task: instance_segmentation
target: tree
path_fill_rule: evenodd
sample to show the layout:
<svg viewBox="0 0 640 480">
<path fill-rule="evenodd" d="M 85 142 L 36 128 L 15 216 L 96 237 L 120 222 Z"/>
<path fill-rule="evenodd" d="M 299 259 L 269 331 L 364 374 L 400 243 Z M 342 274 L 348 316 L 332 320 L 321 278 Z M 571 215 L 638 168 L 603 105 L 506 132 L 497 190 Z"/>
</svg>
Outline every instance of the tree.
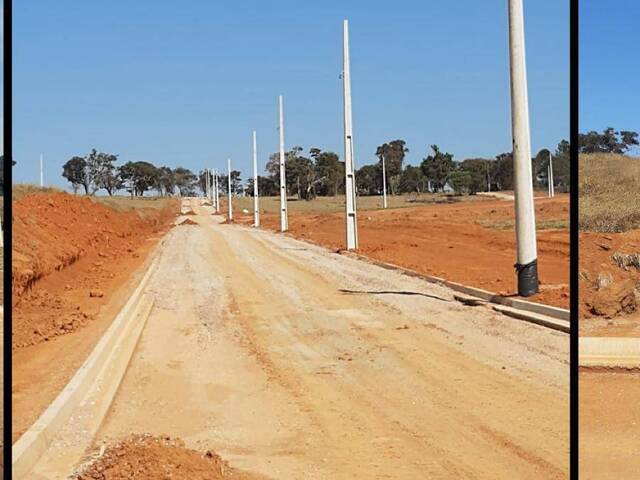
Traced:
<svg viewBox="0 0 640 480">
<path fill-rule="evenodd" d="M 368 165 L 364 165 L 355 172 L 356 188 L 359 195 L 376 195 L 380 193 L 378 186 L 379 177 L 379 168 L 375 165 L 370 164 Z"/>
<path fill-rule="evenodd" d="M 434 191 L 443 191 L 448 179 L 449 175 L 454 168 L 453 154 L 441 152 L 437 145 L 430 145 L 433 153 L 422 160 L 420 167 L 425 177 L 429 180 Z"/>
<path fill-rule="evenodd" d="M 420 168 L 415 166 L 407 165 L 400 176 L 398 188 L 399 193 L 421 193 L 425 191 L 426 187 L 426 179 Z"/>
<path fill-rule="evenodd" d="M 472 177 L 470 172 L 461 168 L 458 168 L 451 171 L 449 175 L 448 181 L 457 196 L 465 193 L 469 193 Z"/>
<path fill-rule="evenodd" d="M 345 169 L 344 162 L 341 162 L 337 154 L 333 152 L 324 152 L 318 148 L 311 148 L 309 151 L 311 157 L 315 162 L 315 175 L 316 181 L 315 188 L 315 192 L 319 195 L 335 196 L 344 191 L 345 179 Z"/>
<path fill-rule="evenodd" d="M 496 158 L 495 171 L 494 176 L 498 190 L 509 190 L 513 189 L 513 157 L 511 151 L 497 155 Z"/>
<path fill-rule="evenodd" d="M 409 150 L 405 146 L 406 144 L 404 140 L 397 139 L 377 147 L 375 155 L 379 158 L 380 168 L 380 174 L 382 174 L 382 160 L 384 159 L 387 180 L 391 187 L 391 193 L 396 194 L 395 190 L 402 172 L 402 166 L 405 155 Z"/>
<path fill-rule="evenodd" d="M 195 174 L 190 170 L 182 167 L 178 167 L 173 170 L 173 175 L 175 183 L 175 187 L 177 187 L 181 196 L 191 196 L 195 195 L 195 190 L 197 178 Z"/>
<path fill-rule="evenodd" d="M 582 153 L 607 153 L 624 154 L 634 146 L 639 145 L 638 137 L 638 133 L 633 131 L 615 131 L 611 126 L 599 133 L 595 131 L 590 131 L 585 134 L 579 134 L 579 151 Z"/>
<path fill-rule="evenodd" d="M 132 196 L 143 196 L 147 190 L 154 188 L 158 185 L 158 179 L 160 174 L 157 168 L 152 163 L 142 161 L 136 162 L 128 162 L 119 168 L 120 177 L 123 186 L 125 186 Z"/>
<path fill-rule="evenodd" d="M 62 176 L 68 180 L 71 184 L 75 194 L 80 186 L 84 187 L 85 194 L 89 194 L 89 183 L 86 171 L 86 160 L 82 157 L 74 156 L 63 165 Z"/>
<path fill-rule="evenodd" d="M 176 179 L 174 171 L 169 167 L 163 166 L 158 169 L 157 185 L 156 186 L 157 190 L 160 192 L 161 196 L 170 196 L 173 194 L 176 187 Z"/>
<path fill-rule="evenodd" d="M 459 164 L 459 168 L 463 171 L 468 172 L 469 176 L 469 181 L 467 187 L 468 193 L 473 194 L 479 192 L 488 190 L 492 180 L 495 161 L 481 158 L 471 158 L 465 160 Z"/>
<path fill-rule="evenodd" d="M 86 165 L 86 174 L 88 183 L 90 187 L 90 194 L 94 194 L 98 189 L 105 188 L 111 196 L 115 190 L 121 187 L 121 183 L 118 177 L 116 168 L 114 164 L 117 160 L 117 155 L 110 154 L 96 151 L 96 149 L 92 149 L 90 153 L 85 157 Z"/>
</svg>

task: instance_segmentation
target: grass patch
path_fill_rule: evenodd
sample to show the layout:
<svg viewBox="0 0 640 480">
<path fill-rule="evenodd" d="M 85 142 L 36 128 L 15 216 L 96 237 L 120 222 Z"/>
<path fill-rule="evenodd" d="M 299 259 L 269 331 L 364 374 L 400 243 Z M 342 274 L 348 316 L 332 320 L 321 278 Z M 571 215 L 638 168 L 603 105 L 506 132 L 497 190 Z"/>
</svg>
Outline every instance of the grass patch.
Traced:
<svg viewBox="0 0 640 480">
<path fill-rule="evenodd" d="M 42 187 L 32 184 L 13 184 L 12 189 L 12 200 L 19 200 L 24 197 L 31 195 L 59 193 L 63 193 L 65 191 L 58 188 L 52 187 Z"/>
<path fill-rule="evenodd" d="M 540 231 L 542 230 L 565 229 L 569 229 L 569 219 L 548 219 L 544 220 L 536 220 L 536 230 Z M 496 220 L 483 219 L 476 221 L 477 224 L 487 228 L 502 230 L 515 230 L 515 220 L 512 219 L 508 220 Z"/>
<path fill-rule="evenodd" d="M 388 208 L 401 208 L 414 207 L 419 205 L 491 200 L 476 196 L 455 196 L 439 193 L 424 193 L 419 195 L 414 194 L 394 195 L 388 195 L 387 200 Z M 345 208 L 345 197 L 340 195 L 335 197 L 318 197 L 312 200 L 299 200 L 294 197 L 288 198 L 287 205 L 289 212 L 308 213 L 328 213 L 343 212 Z M 382 209 L 382 196 L 357 196 L 357 210 L 375 210 Z M 268 213 L 278 213 L 280 208 L 280 197 L 260 197 L 260 211 Z M 234 208 L 245 209 L 253 212 L 253 197 L 233 197 Z M 226 200 L 226 197 L 221 197 L 221 200 Z"/>
<path fill-rule="evenodd" d="M 579 158 L 579 228 L 583 231 L 606 232 L 613 233 L 636 229 L 640 229 L 640 158 L 621 155 L 607 154 L 582 154 Z"/>
<path fill-rule="evenodd" d="M 119 212 L 125 212 L 134 210 L 149 209 L 147 208 L 162 210 L 174 204 L 178 205 L 179 199 L 175 197 L 133 197 L 126 195 L 115 195 L 113 196 L 88 196 L 91 200 Z"/>
</svg>

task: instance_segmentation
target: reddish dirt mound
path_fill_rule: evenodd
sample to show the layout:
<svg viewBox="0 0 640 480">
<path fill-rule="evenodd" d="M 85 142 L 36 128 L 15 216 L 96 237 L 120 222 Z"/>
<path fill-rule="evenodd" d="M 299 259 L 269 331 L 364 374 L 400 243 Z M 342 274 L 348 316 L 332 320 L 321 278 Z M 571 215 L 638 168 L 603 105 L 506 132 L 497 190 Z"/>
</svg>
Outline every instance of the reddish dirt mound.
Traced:
<svg viewBox="0 0 640 480">
<path fill-rule="evenodd" d="M 148 239 L 165 231 L 174 217 L 175 209 L 145 209 L 136 211 L 118 212 L 88 198 L 62 193 L 31 195 L 14 202 L 12 288 L 14 293 L 13 326 L 13 349 L 28 346 L 74 331 L 91 320 L 109 291 L 120 281 L 119 275 L 130 272 L 127 264 L 141 257 L 148 248 Z"/>
<path fill-rule="evenodd" d="M 204 454 L 187 448 L 182 440 L 165 437 L 155 437 L 147 435 L 134 435 L 105 449 L 104 454 L 90 465 L 81 473 L 76 475 L 76 480 L 151 480 L 162 479 L 219 480 L 230 479 L 247 480 L 263 478 L 246 474 L 232 468 L 216 454 L 208 451 Z"/>
<path fill-rule="evenodd" d="M 640 268 L 631 264 L 625 264 L 623 260 L 627 258 L 633 258 L 640 253 L 640 230 L 633 230 L 623 233 L 603 233 L 581 232 L 580 237 L 580 273 L 579 278 L 580 300 L 580 318 L 590 319 L 599 316 L 611 318 L 634 312 L 640 310 L 640 293 L 638 289 L 640 285 Z"/>
<path fill-rule="evenodd" d="M 512 201 L 489 200 L 359 212 L 359 252 L 374 259 L 398 265 L 418 272 L 437 276 L 505 295 L 514 295 L 518 288 L 513 265 L 515 261 L 515 235 L 513 225 L 514 209 Z M 536 198 L 536 220 L 541 224 L 560 227 L 538 230 L 538 252 L 541 292 L 527 300 L 569 308 L 569 231 L 565 225 L 569 217 L 569 195 L 560 195 L 552 199 Z M 289 220 L 290 233 L 296 237 L 337 250 L 345 247 L 344 214 L 302 214 L 290 213 Z M 262 213 L 261 220 L 263 228 L 279 230 L 279 215 Z M 252 224 L 253 216 L 239 214 L 236 222 Z"/>
<path fill-rule="evenodd" d="M 193 220 L 189 219 L 191 218 L 187 218 L 177 224 L 177 226 L 192 225 L 198 225 L 198 223 Z"/>
</svg>

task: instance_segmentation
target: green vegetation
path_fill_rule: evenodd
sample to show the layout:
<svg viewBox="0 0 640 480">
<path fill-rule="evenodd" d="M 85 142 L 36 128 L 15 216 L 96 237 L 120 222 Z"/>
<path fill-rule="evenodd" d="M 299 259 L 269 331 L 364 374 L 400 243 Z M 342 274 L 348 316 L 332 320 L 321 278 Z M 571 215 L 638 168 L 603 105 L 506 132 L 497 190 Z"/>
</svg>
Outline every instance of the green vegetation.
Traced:
<svg viewBox="0 0 640 480">
<path fill-rule="evenodd" d="M 409 151 L 404 140 L 396 139 L 378 146 L 376 150 L 377 162 L 360 167 L 356 172 L 356 187 L 360 197 L 381 195 L 383 191 L 382 163 L 385 164 L 387 191 L 390 196 L 409 193 L 453 193 L 457 195 L 472 195 L 484 191 L 511 190 L 513 186 L 513 161 L 511 153 L 498 154 L 494 159 L 472 158 L 457 162 L 452 153 L 442 151 L 437 145 L 430 145 L 431 152 L 424 157 L 418 167 L 406 164 L 405 159 Z M 205 190 L 206 177 L 204 170 L 196 174 L 185 168 L 158 167 L 148 162 L 129 162 L 117 167 L 117 155 L 94 151 L 83 157 L 74 156 L 64 164 L 62 175 L 70 182 L 74 192 L 82 189 L 88 196 L 104 189 L 110 196 L 121 190 L 129 192 L 132 197 L 141 197 L 153 190 L 160 196 L 172 196 L 177 192 L 182 196 L 193 196 Z M 336 153 L 313 147 L 306 154 L 302 147 L 295 146 L 285 153 L 286 169 L 286 187 L 288 196 L 309 201 L 319 196 L 336 196 L 344 194 L 344 164 Z M 563 140 L 558 145 L 554 154 L 544 148 L 532 160 L 534 188 L 545 189 L 548 183 L 547 170 L 550 155 L 553 155 L 556 192 L 566 192 L 569 188 L 569 143 Z M 278 153 L 272 153 L 265 167 L 266 174 L 258 177 L 261 196 L 274 196 L 279 194 L 280 180 L 279 176 L 280 162 Z M 253 177 L 243 183 L 240 171 L 234 169 L 231 173 L 231 189 L 234 196 L 253 195 Z M 225 194 L 227 190 L 227 175 L 222 175 L 219 184 L 221 192 Z"/>
<path fill-rule="evenodd" d="M 616 154 L 599 154 L 581 154 L 579 158 L 579 227 L 581 231 L 612 232 L 620 232 L 640 228 L 640 158 Z"/>
<path fill-rule="evenodd" d="M 639 145 L 638 138 L 638 133 L 633 131 L 616 131 L 612 128 L 608 127 L 601 133 L 594 131 L 590 131 L 585 134 L 579 134 L 579 149 L 580 153 L 606 153 L 623 154 L 627 152 L 633 147 Z"/>
</svg>

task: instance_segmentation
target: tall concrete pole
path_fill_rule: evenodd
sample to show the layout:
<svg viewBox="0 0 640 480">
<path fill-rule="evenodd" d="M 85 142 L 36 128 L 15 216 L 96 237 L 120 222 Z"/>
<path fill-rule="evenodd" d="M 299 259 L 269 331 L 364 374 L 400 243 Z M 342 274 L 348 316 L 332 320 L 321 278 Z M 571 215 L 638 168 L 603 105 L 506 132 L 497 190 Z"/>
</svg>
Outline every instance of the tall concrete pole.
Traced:
<svg viewBox="0 0 640 480">
<path fill-rule="evenodd" d="M 551 190 L 551 167 L 549 163 L 547 167 L 548 185 L 548 198 L 551 198 L 552 195 Z"/>
<path fill-rule="evenodd" d="M 350 71 L 349 50 L 349 44 L 348 21 L 344 19 L 343 26 L 343 70 L 342 74 L 343 84 L 344 133 L 345 164 L 346 210 L 346 234 L 347 250 L 357 249 L 358 245 L 357 232 L 356 203 L 355 178 L 355 172 L 353 154 L 352 120 L 351 99 Z"/>
<path fill-rule="evenodd" d="M 219 192 L 219 175 L 217 171 L 217 170 L 214 171 L 215 199 L 215 209 L 216 213 L 220 213 Z"/>
<path fill-rule="evenodd" d="M 257 145 L 256 132 L 254 129 L 253 134 L 253 185 L 254 207 L 254 227 L 260 227 L 259 208 L 259 202 L 258 179 L 257 156 Z"/>
<path fill-rule="evenodd" d="M 44 187 L 44 183 L 43 164 L 43 154 L 41 154 L 40 157 L 40 187 L 42 188 Z"/>
<path fill-rule="evenodd" d="M 539 291 L 535 218 L 531 164 L 529 119 L 525 51 L 523 7 L 522 0 L 508 0 L 509 24 L 511 107 L 513 147 L 515 211 L 515 222 L 517 242 L 517 259 L 516 268 L 518 280 L 518 295 L 525 297 L 533 295 Z"/>
<path fill-rule="evenodd" d="M 549 165 L 550 181 L 551 197 L 555 197 L 554 172 L 553 169 L 553 164 L 552 155 L 550 151 L 549 153 Z"/>
<path fill-rule="evenodd" d="M 387 201 L 386 180 L 386 174 L 385 159 L 383 155 L 382 158 L 382 173 L 383 193 L 383 208 L 386 209 L 387 207 Z"/>
<path fill-rule="evenodd" d="M 231 161 L 232 160 L 228 159 L 228 220 L 231 221 L 233 220 L 232 201 L 231 180 Z"/>
<path fill-rule="evenodd" d="M 281 221 L 281 231 L 284 232 L 288 230 L 288 219 L 287 202 L 286 181 L 285 159 L 284 144 L 284 129 L 283 106 L 283 98 L 281 94 L 279 97 L 279 147 L 280 169 L 280 199 Z"/>
</svg>

